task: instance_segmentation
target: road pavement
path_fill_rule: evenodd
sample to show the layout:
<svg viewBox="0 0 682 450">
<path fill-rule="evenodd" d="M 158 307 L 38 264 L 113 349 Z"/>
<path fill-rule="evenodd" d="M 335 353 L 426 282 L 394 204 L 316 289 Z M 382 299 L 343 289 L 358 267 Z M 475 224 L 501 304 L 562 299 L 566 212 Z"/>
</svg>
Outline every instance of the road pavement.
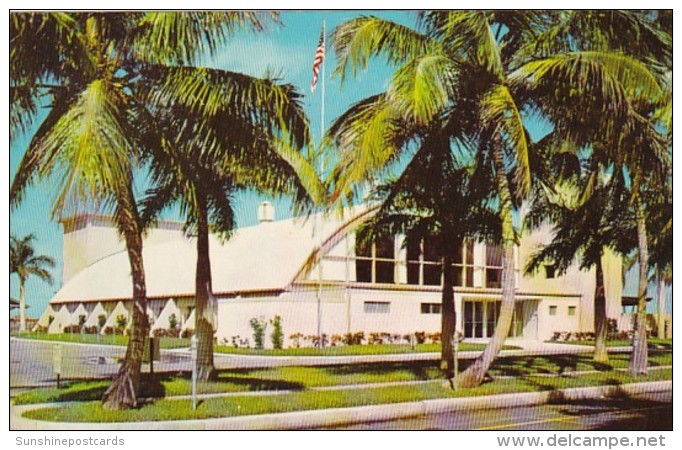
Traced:
<svg viewBox="0 0 682 450">
<path fill-rule="evenodd" d="M 655 430 L 659 431 L 672 430 L 672 391 L 644 394 L 626 399 L 601 399 L 562 403 L 489 410 L 465 411 L 437 414 L 380 422 L 372 422 L 332 428 L 339 430 L 495 430 L 499 431 L 526 430 Z"/>
</svg>

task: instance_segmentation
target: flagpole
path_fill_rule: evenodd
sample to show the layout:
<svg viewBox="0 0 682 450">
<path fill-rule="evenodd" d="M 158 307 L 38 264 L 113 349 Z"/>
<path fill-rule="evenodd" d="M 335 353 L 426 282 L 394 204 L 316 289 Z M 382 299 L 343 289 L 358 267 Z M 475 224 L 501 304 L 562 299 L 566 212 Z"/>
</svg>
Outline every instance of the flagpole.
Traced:
<svg viewBox="0 0 682 450">
<path fill-rule="evenodd" d="M 322 234 L 322 213 L 320 209 L 317 219 L 320 225 L 319 229 L 318 278 L 317 313 L 317 327 L 318 343 L 319 347 L 324 347 L 324 343 L 322 337 L 322 326 L 321 322 L 322 314 L 321 308 L 322 292 L 323 269 L 322 262 L 322 247 L 323 243 Z M 320 148 L 324 138 L 325 132 L 325 97 L 326 73 L 325 69 L 326 61 L 326 35 L 325 20 L 323 20 L 322 29 L 322 43 L 325 54 L 321 63 L 321 72 L 322 76 L 321 85 L 321 101 Z M 325 164 L 324 157 L 320 152 L 320 177 L 324 180 Z"/>
</svg>

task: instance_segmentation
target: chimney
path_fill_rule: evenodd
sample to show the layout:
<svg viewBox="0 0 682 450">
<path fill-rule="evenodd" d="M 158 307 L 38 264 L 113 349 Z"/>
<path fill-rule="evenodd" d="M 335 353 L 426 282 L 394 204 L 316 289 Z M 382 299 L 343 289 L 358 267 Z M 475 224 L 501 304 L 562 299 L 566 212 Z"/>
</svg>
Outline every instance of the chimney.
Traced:
<svg viewBox="0 0 682 450">
<path fill-rule="evenodd" d="M 263 201 L 258 207 L 258 223 L 269 222 L 273 222 L 275 219 L 275 213 L 273 205 L 267 201 Z"/>
</svg>

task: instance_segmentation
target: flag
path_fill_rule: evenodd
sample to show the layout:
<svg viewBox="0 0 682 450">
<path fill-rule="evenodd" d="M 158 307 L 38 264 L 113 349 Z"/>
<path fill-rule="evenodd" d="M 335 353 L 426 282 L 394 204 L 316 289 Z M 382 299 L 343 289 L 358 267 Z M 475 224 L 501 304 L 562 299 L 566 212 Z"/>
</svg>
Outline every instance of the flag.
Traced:
<svg viewBox="0 0 682 450">
<path fill-rule="evenodd" d="M 325 54 L 325 29 L 323 24 L 322 30 L 319 41 L 316 51 L 312 67 L 312 81 L 310 87 L 311 92 L 314 92 L 318 80 L 319 74 L 319 68 L 323 61 Z"/>
</svg>

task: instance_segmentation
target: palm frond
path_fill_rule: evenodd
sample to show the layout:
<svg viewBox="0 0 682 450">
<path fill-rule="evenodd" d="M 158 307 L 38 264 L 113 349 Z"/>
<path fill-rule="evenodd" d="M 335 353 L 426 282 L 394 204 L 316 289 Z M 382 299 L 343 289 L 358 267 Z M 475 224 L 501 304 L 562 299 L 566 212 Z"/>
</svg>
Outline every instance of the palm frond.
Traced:
<svg viewBox="0 0 682 450">
<path fill-rule="evenodd" d="M 438 43 L 410 28 L 387 20 L 369 16 L 363 16 L 346 22 L 339 26 L 333 31 L 331 42 L 337 57 L 337 63 L 334 71 L 343 81 L 348 71 L 355 77 L 360 69 L 366 69 L 368 63 L 371 58 L 381 55 L 385 57 L 390 64 L 402 63 L 432 52 L 438 48 Z"/>
</svg>

